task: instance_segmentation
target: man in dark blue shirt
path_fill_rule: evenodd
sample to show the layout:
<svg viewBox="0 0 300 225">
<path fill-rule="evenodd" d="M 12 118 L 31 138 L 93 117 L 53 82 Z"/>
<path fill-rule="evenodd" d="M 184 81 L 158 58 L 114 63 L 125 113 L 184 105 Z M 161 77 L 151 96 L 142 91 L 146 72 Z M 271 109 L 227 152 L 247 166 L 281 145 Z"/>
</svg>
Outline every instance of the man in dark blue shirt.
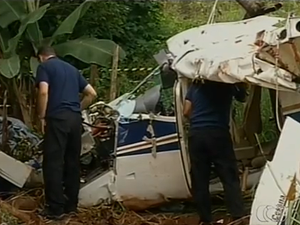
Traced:
<svg viewBox="0 0 300 225">
<path fill-rule="evenodd" d="M 43 175 L 45 187 L 45 195 L 46 207 L 42 214 L 51 219 L 60 219 L 66 213 L 76 212 L 77 208 L 80 182 L 80 164 L 82 121 L 81 114 L 81 110 L 88 106 L 96 96 L 96 92 L 87 82 L 75 67 L 57 58 L 52 47 L 41 47 L 38 52 L 38 56 L 41 63 L 37 68 L 36 85 L 38 89 L 37 106 L 39 119 L 41 120 L 43 133 L 45 125 L 45 131 L 43 155 Z M 83 93 L 84 97 L 80 103 L 79 93 Z"/>
<path fill-rule="evenodd" d="M 207 225 L 212 224 L 211 208 L 209 186 L 211 167 L 214 164 L 215 171 L 219 177 L 223 185 L 226 199 L 226 204 L 234 220 L 243 217 L 245 212 L 244 209 L 237 165 L 229 128 L 231 105 L 233 96 L 240 101 L 244 100 L 245 96 L 245 91 L 236 85 L 207 81 L 203 83 L 193 83 L 189 89 L 185 99 L 184 108 L 184 115 L 190 119 L 189 144 L 189 150 L 191 162 L 191 172 L 193 195 L 196 202 L 201 222 L 200 224 Z"/>
</svg>

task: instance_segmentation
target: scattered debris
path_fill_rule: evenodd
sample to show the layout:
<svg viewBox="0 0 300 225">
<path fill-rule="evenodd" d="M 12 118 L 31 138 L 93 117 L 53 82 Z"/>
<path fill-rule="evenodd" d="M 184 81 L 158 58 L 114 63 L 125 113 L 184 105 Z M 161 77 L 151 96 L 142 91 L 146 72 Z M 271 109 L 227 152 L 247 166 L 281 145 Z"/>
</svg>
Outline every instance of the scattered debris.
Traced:
<svg viewBox="0 0 300 225">
<path fill-rule="evenodd" d="M 38 148 L 37 148 L 40 142 L 40 138 L 31 131 L 29 129 L 21 120 L 12 117 L 8 117 L 7 120 L 8 125 L 7 129 L 8 137 L 7 136 L 8 142 L 9 150 L 8 154 L 16 159 L 21 161 L 24 162 L 31 159 L 36 153 L 37 155 Z M 0 117 L 0 146 L 2 146 L 2 135 L 3 117 Z"/>
</svg>

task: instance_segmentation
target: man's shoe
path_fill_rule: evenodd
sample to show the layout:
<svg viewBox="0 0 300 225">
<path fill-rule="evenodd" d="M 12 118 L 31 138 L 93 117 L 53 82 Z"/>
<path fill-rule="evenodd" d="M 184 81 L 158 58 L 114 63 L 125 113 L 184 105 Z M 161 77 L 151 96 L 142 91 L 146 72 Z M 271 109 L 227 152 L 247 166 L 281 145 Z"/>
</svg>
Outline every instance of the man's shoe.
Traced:
<svg viewBox="0 0 300 225">
<path fill-rule="evenodd" d="M 65 214 L 70 215 L 76 215 L 78 212 L 76 208 L 66 208 L 64 212 Z"/>
<path fill-rule="evenodd" d="M 38 214 L 45 218 L 51 220 L 62 220 L 64 218 L 64 214 L 56 214 L 52 212 L 48 209 L 45 209 Z"/>
</svg>

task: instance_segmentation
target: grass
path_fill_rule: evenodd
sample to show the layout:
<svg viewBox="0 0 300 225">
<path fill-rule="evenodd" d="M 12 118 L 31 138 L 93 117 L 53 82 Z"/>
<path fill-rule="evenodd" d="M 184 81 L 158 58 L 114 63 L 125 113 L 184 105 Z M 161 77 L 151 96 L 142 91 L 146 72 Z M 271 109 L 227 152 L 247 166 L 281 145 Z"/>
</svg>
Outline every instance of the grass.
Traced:
<svg viewBox="0 0 300 225">
<path fill-rule="evenodd" d="M 262 96 L 260 104 L 261 104 L 261 114 L 262 126 L 262 130 L 261 134 L 259 134 L 260 141 L 263 142 L 267 142 L 274 139 L 278 138 L 276 125 L 276 121 L 274 120 L 275 116 L 273 114 L 271 102 L 268 89 L 264 88 L 262 90 Z M 235 101 L 233 104 L 234 104 L 235 112 L 235 120 L 238 127 L 241 127 L 242 125 L 244 114 L 244 103 L 240 103 Z"/>
<path fill-rule="evenodd" d="M 20 221 L 16 218 L 12 216 L 12 215 L 5 211 L 1 209 L 0 210 L 0 225 L 16 225 L 20 224 Z"/>
</svg>

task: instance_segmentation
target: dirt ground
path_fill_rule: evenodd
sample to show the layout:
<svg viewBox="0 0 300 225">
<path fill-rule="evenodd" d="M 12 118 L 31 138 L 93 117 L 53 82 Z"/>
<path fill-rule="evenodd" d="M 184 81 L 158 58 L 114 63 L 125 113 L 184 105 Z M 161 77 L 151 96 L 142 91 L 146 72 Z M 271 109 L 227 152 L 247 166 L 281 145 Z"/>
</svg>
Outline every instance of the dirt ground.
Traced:
<svg viewBox="0 0 300 225">
<path fill-rule="evenodd" d="M 118 202 L 110 206 L 102 205 L 96 207 L 86 208 L 80 208 L 78 214 L 74 216 L 69 216 L 60 222 L 48 221 L 42 218 L 38 214 L 38 209 L 40 209 L 43 204 L 43 194 L 38 191 L 34 195 L 22 194 L 18 195 L 6 200 L 0 200 L 0 223 L 9 225 L 26 224 L 38 225 L 55 224 L 84 225 L 82 224 L 91 225 L 198 225 L 199 219 L 196 213 L 192 212 L 176 212 L 178 213 L 170 212 L 165 213 L 159 212 L 151 211 L 137 213 L 137 212 L 125 210 Z M 215 207 L 214 211 L 215 221 L 221 220 L 227 217 L 223 209 Z"/>
<path fill-rule="evenodd" d="M 38 225 L 55 224 L 60 225 L 64 224 L 73 225 L 79 225 L 83 224 L 90 225 L 157 225 L 196 225 L 199 223 L 198 216 L 195 214 L 177 215 L 167 214 L 157 214 L 145 213 L 141 214 L 131 211 L 127 211 L 119 212 L 110 207 L 101 206 L 85 209 L 79 209 L 79 214 L 72 216 L 67 216 L 61 221 L 51 221 L 43 219 L 38 215 L 37 204 L 32 201 L 32 199 L 27 199 L 24 198 L 20 199 L 16 199 L 10 203 L 2 201 L 0 204 L 1 212 L 0 211 L 1 219 L 0 223 L 12 225 L 19 224 L 34 224 Z"/>
</svg>

